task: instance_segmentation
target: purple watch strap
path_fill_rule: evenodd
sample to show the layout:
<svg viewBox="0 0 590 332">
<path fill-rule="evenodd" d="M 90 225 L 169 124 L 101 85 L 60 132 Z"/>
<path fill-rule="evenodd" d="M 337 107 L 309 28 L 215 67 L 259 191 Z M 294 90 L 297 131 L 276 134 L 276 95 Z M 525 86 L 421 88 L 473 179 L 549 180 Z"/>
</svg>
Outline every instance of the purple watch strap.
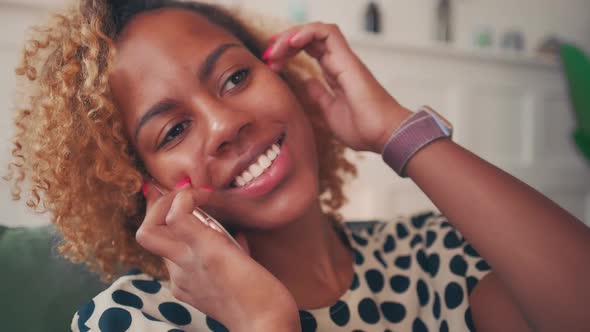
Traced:
<svg viewBox="0 0 590 332">
<path fill-rule="evenodd" d="M 399 128 L 393 133 L 391 137 L 385 145 L 382 155 L 383 160 L 401 177 L 405 178 L 404 169 L 410 158 L 419 150 L 431 142 L 440 138 L 447 137 L 430 113 L 424 110 L 415 113 L 402 122 Z"/>
</svg>

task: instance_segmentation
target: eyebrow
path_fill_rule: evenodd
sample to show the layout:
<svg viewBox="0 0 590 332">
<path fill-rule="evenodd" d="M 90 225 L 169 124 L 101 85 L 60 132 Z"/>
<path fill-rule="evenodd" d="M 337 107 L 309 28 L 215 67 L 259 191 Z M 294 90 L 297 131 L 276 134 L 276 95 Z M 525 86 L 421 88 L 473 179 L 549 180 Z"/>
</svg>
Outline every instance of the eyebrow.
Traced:
<svg viewBox="0 0 590 332">
<path fill-rule="evenodd" d="M 208 79 L 212 72 L 217 62 L 224 52 L 233 47 L 243 47 L 243 45 L 236 43 L 226 43 L 219 46 L 208 55 L 198 71 L 198 79 L 202 82 Z M 140 130 L 148 121 L 157 116 L 168 112 L 174 109 L 177 105 L 177 103 L 169 99 L 165 99 L 158 102 L 150 107 L 140 118 L 135 127 L 134 138 L 136 142 Z"/>
</svg>

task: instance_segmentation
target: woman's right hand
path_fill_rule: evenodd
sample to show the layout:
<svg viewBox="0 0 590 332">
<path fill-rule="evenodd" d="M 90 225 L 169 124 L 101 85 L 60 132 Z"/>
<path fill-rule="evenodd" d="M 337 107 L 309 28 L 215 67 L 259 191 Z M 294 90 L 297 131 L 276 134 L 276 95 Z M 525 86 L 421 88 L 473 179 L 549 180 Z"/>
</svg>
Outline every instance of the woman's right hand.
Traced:
<svg viewBox="0 0 590 332">
<path fill-rule="evenodd" d="M 148 182 L 144 187 L 147 203 L 146 217 L 136 234 L 136 239 L 140 245 L 150 252 L 163 257 L 170 276 L 171 293 L 179 300 L 189 304 L 205 314 L 221 322 L 232 331 L 272 330 L 299 331 L 299 318 L 296 303 L 286 287 L 267 270 L 250 257 L 247 252 L 241 250 L 226 236 L 201 223 L 192 213 L 195 207 L 205 204 L 215 193 L 204 189 L 193 189 L 189 183 L 163 196 Z M 237 236 L 243 247 L 247 245 L 243 236 Z"/>
</svg>

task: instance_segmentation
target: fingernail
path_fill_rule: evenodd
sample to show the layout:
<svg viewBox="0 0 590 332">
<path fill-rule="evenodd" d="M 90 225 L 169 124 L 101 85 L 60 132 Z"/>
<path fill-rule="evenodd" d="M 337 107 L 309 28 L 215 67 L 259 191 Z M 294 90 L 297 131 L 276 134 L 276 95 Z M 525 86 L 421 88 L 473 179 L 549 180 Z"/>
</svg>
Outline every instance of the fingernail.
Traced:
<svg viewBox="0 0 590 332">
<path fill-rule="evenodd" d="M 147 183 L 144 183 L 142 186 L 142 192 L 145 198 L 146 196 L 147 198 L 147 194 L 149 187 Z"/>
<path fill-rule="evenodd" d="M 186 177 L 175 186 L 175 189 L 179 189 L 185 186 L 186 185 L 191 183 L 191 181 L 189 177 Z"/>
<path fill-rule="evenodd" d="M 203 186 L 201 187 L 200 188 L 200 189 L 209 191 L 213 191 L 215 188 L 212 186 Z"/>
<path fill-rule="evenodd" d="M 272 36 L 268 39 L 272 42 L 275 42 L 278 38 L 280 35 L 281 34 L 276 34 Z"/>
<path fill-rule="evenodd" d="M 268 67 L 271 67 L 272 63 L 272 61 L 270 60 L 268 60 L 265 62 Z"/>
<path fill-rule="evenodd" d="M 263 60 L 266 60 L 269 56 L 271 52 L 274 45 L 275 44 L 273 44 L 269 46 L 265 51 L 262 57 Z"/>
<path fill-rule="evenodd" d="M 290 43 L 292 40 L 297 34 L 298 33 L 294 33 L 287 38 L 287 43 Z"/>
</svg>

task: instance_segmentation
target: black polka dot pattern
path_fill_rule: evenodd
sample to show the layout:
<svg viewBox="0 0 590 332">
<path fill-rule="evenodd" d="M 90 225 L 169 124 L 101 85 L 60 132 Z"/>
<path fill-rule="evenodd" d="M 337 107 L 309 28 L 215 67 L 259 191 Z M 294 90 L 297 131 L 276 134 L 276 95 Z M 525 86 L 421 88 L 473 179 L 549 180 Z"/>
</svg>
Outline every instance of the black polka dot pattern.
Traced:
<svg viewBox="0 0 590 332">
<path fill-rule="evenodd" d="M 488 271 L 492 268 L 483 260 L 480 260 L 475 266 L 478 270 L 483 271 Z"/>
<path fill-rule="evenodd" d="M 451 272 L 459 276 L 460 276 L 464 277 L 466 273 L 467 269 L 467 263 L 463 257 L 463 256 L 459 255 L 455 255 L 451 260 L 450 264 L 450 268 Z"/>
<path fill-rule="evenodd" d="M 86 323 L 93 313 L 95 308 L 95 304 L 93 300 L 91 300 L 91 301 L 82 307 L 78 312 L 79 317 L 77 326 L 79 330 L 85 332 L 89 330 L 89 328 L 85 325 Z"/>
<path fill-rule="evenodd" d="M 390 280 L 390 285 L 392 290 L 397 293 L 402 293 L 406 291 L 409 288 L 410 282 L 409 278 L 405 276 L 401 275 L 395 275 L 397 276 L 393 276 Z"/>
<path fill-rule="evenodd" d="M 101 331 L 118 332 L 123 332 L 127 330 L 131 325 L 132 320 L 131 315 L 127 310 L 120 308 L 114 307 L 108 309 L 104 311 L 99 320 L 98 325 Z"/>
<path fill-rule="evenodd" d="M 141 313 L 145 316 L 143 317 L 145 317 L 149 320 L 154 321 L 160 321 L 160 320 L 144 312 Z"/>
<path fill-rule="evenodd" d="M 409 235 L 408 229 L 407 228 L 404 224 L 398 223 L 396 227 L 397 234 L 399 239 L 403 239 Z"/>
<path fill-rule="evenodd" d="M 419 234 L 415 234 L 410 243 L 410 247 L 413 248 L 417 246 L 419 244 L 423 242 L 422 236 Z"/>
<path fill-rule="evenodd" d="M 437 238 L 436 233 L 436 232 L 429 230 L 426 235 L 426 247 L 429 248 L 432 246 L 436 239 Z"/>
<path fill-rule="evenodd" d="M 314 316 L 310 313 L 306 311 L 299 311 L 301 327 L 302 328 L 302 332 L 313 332 L 317 331 L 317 322 Z"/>
<path fill-rule="evenodd" d="M 444 238 L 444 246 L 449 249 L 454 249 L 459 247 L 463 244 L 462 240 L 458 237 L 457 233 L 453 230 L 450 230 Z"/>
<path fill-rule="evenodd" d="M 358 306 L 358 311 L 361 319 L 365 322 L 369 324 L 374 324 L 378 322 L 380 317 L 378 309 L 376 304 L 374 300 L 370 298 L 366 298 L 361 300 Z"/>
<path fill-rule="evenodd" d="M 355 273 L 354 272 L 353 279 L 351 285 L 349 289 L 353 291 L 357 289 L 359 286 L 359 282 L 358 275 Z"/>
<path fill-rule="evenodd" d="M 338 301 L 337 303 L 330 308 L 330 318 L 336 325 L 341 327 L 345 326 L 350 321 L 351 313 L 347 303 L 342 301 Z"/>
<path fill-rule="evenodd" d="M 394 263 L 397 268 L 404 269 L 404 270 L 410 268 L 411 262 L 411 256 L 400 256 L 398 257 L 397 257 Z"/>
<path fill-rule="evenodd" d="M 437 291 L 434 294 L 434 301 L 432 309 L 433 311 L 433 316 L 437 319 L 439 319 L 441 314 L 441 306 L 440 297 Z"/>
<path fill-rule="evenodd" d="M 409 218 L 402 218 L 392 223 L 372 222 L 368 229 L 357 231 L 347 227 L 341 237 L 352 253 L 354 273 L 348 289 L 341 297 L 321 308 L 299 311 L 302 330 L 306 332 L 339 330 L 363 332 L 374 331 L 426 331 L 441 332 L 474 330 L 468 298 L 478 282 L 491 268 L 465 240 L 457 230 L 441 216 L 430 213 L 425 213 Z M 131 331 L 150 330 L 147 326 L 154 326 L 155 331 L 201 331 L 224 332 L 229 331 L 223 324 L 192 307 L 179 301 L 172 296 L 167 281 L 159 281 L 137 270 L 131 270 L 118 281 L 78 311 L 71 326 L 73 331 Z"/>
<path fill-rule="evenodd" d="M 420 318 L 416 318 L 413 323 L 412 326 L 412 331 L 415 332 L 428 332 L 428 328 Z"/>
<path fill-rule="evenodd" d="M 376 260 L 380 263 L 382 267 L 386 268 L 387 266 L 387 265 L 382 256 L 380 251 L 379 250 L 375 250 L 373 254 Z"/>
<path fill-rule="evenodd" d="M 158 281 L 152 280 L 154 281 L 146 280 L 133 280 L 132 283 L 136 288 L 144 292 L 151 294 L 155 294 L 161 289 L 161 285 Z"/>
<path fill-rule="evenodd" d="M 421 229 L 425 224 L 428 219 L 429 218 L 433 216 L 433 214 L 432 212 L 428 212 L 428 213 L 421 214 L 414 216 L 411 218 L 411 222 L 414 227 L 418 229 Z"/>
<path fill-rule="evenodd" d="M 206 324 L 209 329 L 214 332 L 229 332 L 229 330 L 222 324 L 216 320 L 208 316 L 206 318 Z"/>
<path fill-rule="evenodd" d="M 406 311 L 405 306 L 401 304 L 396 302 L 383 302 L 381 305 L 381 310 L 383 314 L 385 319 L 393 323 L 399 323 L 404 319 L 406 315 Z"/>
<path fill-rule="evenodd" d="M 425 282 L 421 279 L 420 278 L 417 283 L 416 289 L 420 305 L 422 306 L 426 306 L 428 304 L 429 300 L 429 292 L 428 287 Z"/>
<path fill-rule="evenodd" d="M 383 249 L 384 253 L 389 253 L 395 250 L 395 241 L 393 236 L 392 235 L 388 235 L 386 238 L 386 240 L 383 246 Z"/>
<path fill-rule="evenodd" d="M 446 304 L 449 309 L 454 309 L 456 308 L 462 303 L 464 294 L 462 289 L 460 285 L 459 284 L 455 282 L 451 282 L 446 286 L 445 293 L 445 300 Z"/>
<path fill-rule="evenodd" d="M 368 285 L 372 292 L 377 293 L 378 293 L 383 289 L 384 283 L 384 279 L 382 273 L 379 271 L 374 269 L 370 269 L 372 270 L 368 270 L 365 274 L 365 277 Z"/>
<path fill-rule="evenodd" d="M 113 301 L 118 304 L 125 306 L 128 306 L 140 309 L 143 307 L 143 303 L 140 297 L 132 293 L 122 290 L 118 290 L 114 292 L 113 291 L 112 297 Z"/>
<path fill-rule="evenodd" d="M 176 325 L 185 325 L 189 324 L 192 320 L 191 316 L 187 309 L 183 306 L 175 302 L 166 302 L 159 305 L 158 309 L 162 316 L 166 319 L 172 323 Z"/>
</svg>

